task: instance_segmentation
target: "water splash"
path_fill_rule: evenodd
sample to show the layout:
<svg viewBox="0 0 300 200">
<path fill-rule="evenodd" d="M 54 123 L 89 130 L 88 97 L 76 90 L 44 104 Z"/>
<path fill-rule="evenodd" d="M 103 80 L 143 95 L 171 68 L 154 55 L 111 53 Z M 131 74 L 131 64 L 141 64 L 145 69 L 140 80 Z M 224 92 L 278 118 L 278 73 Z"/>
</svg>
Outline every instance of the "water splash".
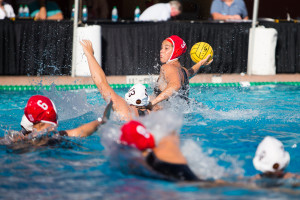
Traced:
<svg viewBox="0 0 300 200">
<path fill-rule="evenodd" d="M 218 158 L 209 156 L 208 153 L 203 152 L 202 148 L 196 144 L 196 142 L 190 139 L 183 141 L 181 148 L 183 154 L 186 158 L 190 167 L 195 174 L 204 179 L 208 179 L 212 178 L 215 179 L 219 179 L 223 177 L 234 176 L 239 176 L 244 174 L 244 171 L 242 167 L 243 163 L 236 158 L 232 156 L 227 155 L 224 153 Z M 229 163 L 230 167 L 226 168 L 218 164 L 219 160 Z"/>
<path fill-rule="evenodd" d="M 43 95 L 44 95 L 50 98 L 55 104 L 58 111 L 59 119 L 60 120 L 66 120 L 78 117 L 90 112 L 96 113 L 96 115 L 101 116 L 104 106 L 103 104 L 102 106 L 92 105 L 87 102 L 87 94 L 85 90 L 78 90 L 74 91 L 70 90 L 64 91 L 60 91 L 56 90 L 55 84 L 51 84 L 51 88 L 49 91 L 45 90 L 42 91 Z"/>
<path fill-rule="evenodd" d="M 160 110 L 162 111 L 153 112 L 149 115 L 145 117 L 142 117 L 139 119 L 154 136 L 156 143 L 157 144 L 160 140 L 162 138 L 168 135 L 174 131 L 175 131 L 180 134 L 180 131 L 183 121 L 182 115 L 176 113 L 171 110 Z"/>
</svg>

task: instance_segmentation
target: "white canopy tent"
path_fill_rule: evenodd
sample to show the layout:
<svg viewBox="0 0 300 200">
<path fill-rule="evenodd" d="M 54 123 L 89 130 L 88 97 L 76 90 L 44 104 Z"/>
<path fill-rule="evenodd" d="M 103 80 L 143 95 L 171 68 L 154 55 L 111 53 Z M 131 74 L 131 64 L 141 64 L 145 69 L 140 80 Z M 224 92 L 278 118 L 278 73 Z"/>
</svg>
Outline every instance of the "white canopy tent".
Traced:
<svg viewBox="0 0 300 200">
<path fill-rule="evenodd" d="M 253 29 L 253 33 L 250 38 L 250 30 L 249 33 L 249 40 L 248 55 L 248 59 L 247 74 L 250 75 L 251 75 L 252 70 L 251 70 L 253 63 L 253 57 L 254 47 L 255 35 L 255 31 L 254 31 L 256 27 L 257 21 L 258 12 L 258 8 L 259 0 L 254 0 L 253 14 L 252 21 L 252 31 Z"/>
</svg>

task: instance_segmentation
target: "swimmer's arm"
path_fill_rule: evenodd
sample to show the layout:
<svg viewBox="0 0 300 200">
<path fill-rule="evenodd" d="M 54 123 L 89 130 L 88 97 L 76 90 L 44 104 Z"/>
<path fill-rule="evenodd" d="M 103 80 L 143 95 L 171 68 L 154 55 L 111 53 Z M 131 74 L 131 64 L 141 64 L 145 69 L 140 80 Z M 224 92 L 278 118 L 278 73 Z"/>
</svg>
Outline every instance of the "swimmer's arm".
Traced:
<svg viewBox="0 0 300 200">
<path fill-rule="evenodd" d="M 285 179 L 293 178 L 300 179 L 300 175 L 291 173 L 290 172 L 286 172 L 288 173 L 285 173 L 284 178 Z"/>
<path fill-rule="evenodd" d="M 98 126 L 104 122 L 96 120 L 91 122 L 90 122 L 79 127 L 71 130 L 66 130 L 67 135 L 70 137 L 85 137 L 89 136 L 94 133 L 97 129 Z"/>
<path fill-rule="evenodd" d="M 256 181 L 255 180 L 261 179 L 261 175 L 259 174 L 257 174 L 249 179 L 252 181 Z"/>
<path fill-rule="evenodd" d="M 93 54 L 94 53 L 91 41 L 87 40 L 80 41 L 81 46 L 82 44 L 83 49 L 88 61 L 88 63 L 92 78 L 102 96 L 107 103 L 111 101 L 112 99 L 113 105 L 113 110 L 118 112 L 118 113 L 126 118 L 128 118 L 129 117 L 125 115 L 129 115 L 130 111 L 129 107 L 125 100 L 117 94 L 116 93 L 110 86 L 106 78 L 106 76 L 100 65 L 98 63 Z"/>
<path fill-rule="evenodd" d="M 89 67 L 93 81 L 96 85 L 98 87 L 99 91 L 103 97 L 106 102 L 109 102 L 111 95 L 115 93 L 113 89 L 110 86 L 106 78 L 106 76 L 100 65 L 98 63 L 94 56 L 94 52 L 91 41 L 87 40 L 82 40 L 84 41 L 80 41 L 81 46 L 82 44 L 83 50 L 87 58 Z"/>
<path fill-rule="evenodd" d="M 195 75 L 196 75 L 199 70 L 202 67 L 200 66 L 206 65 L 210 65 L 208 64 L 212 63 L 213 60 L 209 61 L 208 60 L 210 57 L 210 53 L 206 58 L 202 60 L 197 63 L 192 67 L 188 70 L 188 77 L 191 78 Z"/>
<path fill-rule="evenodd" d="M 167 87 L 151 102 L 154 107 L 157 103 L 162 102 L 162 101 L 167 99 L 173 95 L 173 93 L 179 91 L 179 90 L 181 86 L 180 76 L 177 69 L 171 68 L 173 67 L 168 67 L 167 65 L 163 65 L 161 70 L 162 70 L 163 75 L 164 73 L 165 80 L 167 83 Z"/>
</svg>

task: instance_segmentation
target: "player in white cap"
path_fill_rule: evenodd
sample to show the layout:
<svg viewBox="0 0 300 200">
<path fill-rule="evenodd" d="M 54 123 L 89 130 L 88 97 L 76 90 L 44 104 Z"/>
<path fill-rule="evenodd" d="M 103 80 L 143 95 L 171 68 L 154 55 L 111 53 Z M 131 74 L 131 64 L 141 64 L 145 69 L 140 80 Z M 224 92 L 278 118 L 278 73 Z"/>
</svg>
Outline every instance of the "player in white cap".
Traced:
<svg viewBox="0 0 300 200">
<path fill-rule="evenodd" d="M 87 40 L 82 40 L 80 43 L 87 58 L 89 67 L 91 74 L 91 76 L 99 91 L 106 102 L 112 101 L 113 103 L 112 109 L 118 114 L 121 120 L 129 121 L 135 117 L 142 116 L 149 113 L 149 109 L 145 108 L 149 105 L 149 100 L 147 92 L 146 87 L 141 84 L 136 84 L 129 90 L 124 99 L 115 92 L 110 86 L 107 80 L 104 72 L 94 56 L 94 52 L 91 41 Z"/>
<path fill-rule="evenodd" d="M 300 176 L 295 174 L 289 173 L 284 171 L 288 165 L 290 161 L 290 156 L 288 152 L 284 150 L 284 148 L 282 142 L 273 137 L 269 136 L 268 136 L 263 139 L 263 140 L 258 146 L 256 152 L 253 162 L 254 168 L 263 173 L 259 174 L 254 177 L 254 179 L 265 178 L 300 178 Z"/>
</svg>

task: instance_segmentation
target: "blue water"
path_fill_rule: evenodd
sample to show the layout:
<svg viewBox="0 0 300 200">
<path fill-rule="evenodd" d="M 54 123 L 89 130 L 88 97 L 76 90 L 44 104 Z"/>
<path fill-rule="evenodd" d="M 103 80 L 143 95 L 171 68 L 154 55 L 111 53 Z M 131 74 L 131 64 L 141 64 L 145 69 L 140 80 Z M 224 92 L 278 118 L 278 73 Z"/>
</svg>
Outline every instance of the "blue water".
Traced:
<svg viewBox="0 0 300 200">
<path fill-rule="evenodd" d="M 55 147 L 42 147 L 17 150 L 7 146 L 0 146 L 0 199 L 7 199 L 169 199 L 291 199 L 300 199 L 300 186 L 292 187 L 295 182 L 286 182 L 281 187 L 269 188 L 256 187 L 252 188 L 242 186 L 238 187 L 214 187 L 208 188 L 195 184 L 175 183 L 138 176 L 112 166 L 104 147 L 101 142 L 103 128 L 87 138 L 70 138 L 59 146 Z M 182 149 L 193 171 L 202 177 L 210 179 L 244 180 L 258 173 L 254 168 L 252 162 L 258 143 L 267 135 L 274 136 L 282 141 L 291 158 L 287 171 L 300 174 L 300 87 L 296 86 L 276 85 L 241 87 L 195 87 L 191 88 L 190 98 L 195 100 L 190 107 L 184 107 L 178 110 L 183 111 L 183 124 L 180 134 Z M 31 95 L 39 94 L 46 95 L 54 101 L 58 109 L 60 130 L 70 129 L 95 119 L 102 114 L 105 104 L 97 90 L 57 91 L 53 89 L 50 91 L 0 92 L 0 137 L 4 136 L 8 130 L 20 130 L 20 122 L 26 102 Z M 117 93 L 123 96 L 127 89 L 116 89 Z"/>
</svg>

